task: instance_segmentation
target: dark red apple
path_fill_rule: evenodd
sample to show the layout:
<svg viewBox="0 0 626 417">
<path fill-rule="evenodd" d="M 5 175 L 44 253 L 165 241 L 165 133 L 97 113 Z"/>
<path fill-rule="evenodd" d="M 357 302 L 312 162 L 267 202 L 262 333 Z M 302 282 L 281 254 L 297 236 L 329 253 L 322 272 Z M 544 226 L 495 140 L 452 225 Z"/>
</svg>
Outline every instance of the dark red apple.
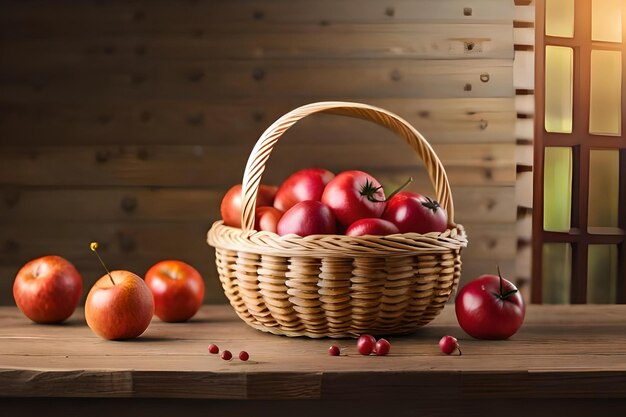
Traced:
<svg viewBox="0 0 626 417">
<path fill-rule="evenodd" d="M 144 281 L 134 273 L 122 270 L 117 270 L 104 275 L 95 283 L 88 294 L 85 306 L 85 317 L 88 325 L 94 333 L 105 339 L 113 340 L 134 338 L 139 336 L 147 329 L 154 314 L 154 301 L 152 293 Z"/>
<path fill-rule="evenodd" d="M 337 229 L 336 226 L 336 220 L 330 208 L 318 201 L 301 201 L 285 212 L 277 224 L 277 233 L 281 236 L 289 234 L 295 234 L 303 237 L 311 235 L 324 234 L 335 234 Z"/>
<path fill-rule="evenodd" d="M 45 256 L 30 261 L 21 268 L 16 276 L 13 287 L 13 295 L 18 308 L 31 320 L 38 323 L 56 323 L 64 321 L 71 316 L 79 302 L 83 289 L 83 281 L 81 276 L 74 266 L 67 260 L 59 256 Z"/>
<path fill-rule="evenodd" d="M 345 234 L 349 236 L 379 235 L 390 235 L 399 233 L 398 228 L 392 223 L 383 219 L 377 218 L 367 218 L 358 220 L 351 225 L 347 230 Z"/>
<path fill-rule="evenodd" d="M 205 284 L 199 272 L 189 264 L 176 260 L 165 260 L 153 265 L 146 273 L 145 281 L 154 296 L 155 314 L 162 320 L 168 322 L 180 322 L 188 320 L 196 314 L 202 304 L 205 291 Z"/>
</svg>

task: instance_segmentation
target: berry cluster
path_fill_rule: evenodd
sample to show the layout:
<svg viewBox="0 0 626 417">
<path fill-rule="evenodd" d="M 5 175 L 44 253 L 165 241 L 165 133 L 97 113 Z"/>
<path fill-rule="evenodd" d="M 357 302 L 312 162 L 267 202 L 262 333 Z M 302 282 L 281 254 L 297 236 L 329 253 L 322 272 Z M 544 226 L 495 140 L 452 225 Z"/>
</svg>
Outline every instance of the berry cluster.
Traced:
<svg viewBox="0 0 626 417">
<path fill-rule="evenodd" d="M 368 334 L 363 334 L 365 335 L 361 335 L 357 341 L 357 349 L 361 355 L 369 355 L 373 353 L 378 356 L 384 356 L 388 354 L 391 348 L 390 342 L 383 338 L 382 338 L 377 341 L 373 336 Z M 340 351 L 339 347 L 333 345 L 329 347 L 328 352 L 329 356 L 340 356 Z"/>
<path fill-rule="evenodd" d="M 231 360 L 233 356 L 231 352 L 227 350 L 224 350 L 221 355 L 222 360 L 230 361 Z M 208 347 L 208 351 L 212 354 L 218 354 L 220 351 L 218 346 L 214 344 L 210 344 Z M 239 359 L 242 361 L 247 361 L 249 358 L 249 354 L 245 351 L 241 351 L 239 354 Z"/>
</svg>

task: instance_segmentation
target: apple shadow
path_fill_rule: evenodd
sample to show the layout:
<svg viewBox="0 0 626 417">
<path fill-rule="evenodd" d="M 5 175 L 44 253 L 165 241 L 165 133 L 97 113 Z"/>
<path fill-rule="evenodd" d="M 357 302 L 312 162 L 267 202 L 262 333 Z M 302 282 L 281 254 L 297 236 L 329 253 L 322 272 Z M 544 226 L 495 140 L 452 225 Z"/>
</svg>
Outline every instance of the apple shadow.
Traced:
<svg viewBox="0 0 626 417">
<path fill-rule="evenodd" d="M 174 325 L 203 324 L 224 323 L 228 322 L 232 322 L 232 319 L 226 318 L 209 319 L 205 318 L 192 318 L 188 320 L 180 322 L 168 322 L 158 319 L 154 319 L 159 323 L 166 323 L 167 325 L 171 325 L 176 326 Z"/>
<path fill-rule="evenodd" d="M 61 328 L 66 327 L 86 327 L 87 325 L 88 324 L 84 321 L 78 320 L 69 320 L 59 323 L 40 323 L 32 322 L 31 320 L 31 325 L 38 326 L 59 327 Z"/>
<path fill-rule="evenodd" d="M 173 337 L 151 336 L 140 336 L 136 338 L 122 339 L 113 340 L 115 342 L 128 343 L 137 343 L 158 342 L 165 342 L 170 341 L 180 340 L 182 339 Z"/>
</svg>

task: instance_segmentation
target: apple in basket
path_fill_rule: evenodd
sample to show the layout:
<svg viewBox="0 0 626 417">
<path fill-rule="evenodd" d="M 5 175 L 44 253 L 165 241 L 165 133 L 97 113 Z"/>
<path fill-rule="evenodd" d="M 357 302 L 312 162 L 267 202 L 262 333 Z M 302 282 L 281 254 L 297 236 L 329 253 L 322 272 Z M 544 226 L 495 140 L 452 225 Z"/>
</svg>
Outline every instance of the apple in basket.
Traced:
<svg viewBox="0 0 626 417">
<path fill-rule="evenodd" d="M 228 190 L 222 199 L 220 209 L 221 215 L 225 225 L 240 228 L 241 224 L 242 196 L 242 184 L 237 184 Z M 268 206 L 271 207 L 278 188 L 274 186 L 260 185 L 258 190 L 256 208 Z"/>
<path fill-rule="evenodd" d="M 83 289 L 83 281 L 81 276 L 74 266 L 67 260 L 59 256 L 45 256 L 29 261 L 19 270 L 16 276 L 13 287 L 13 294 L 17 306 L 28 318 L 37 323 L 56 323 L 64 321 L 71 316 L 79 302 Z"/>
<path fill-rule="evenodd" d="M 281 218 L 277 226 L 277 232 L 280 236 L 291 234 L 295 234 L 302 237 L 311 235 L 328 234 L 336 234 L 336 221 L 332 211 L 329 207 L 318 201 L 301 201 L 295 205 L 286 212 Z"/>
<path fill-rule="evenodd" d="M 287 211 L 296 204 L 303 201 L 320 201 L 325 188 L 327 185 L 335 176 L 332 172 L 322 168 L 308 168 L 296 172 L 288 177 L 279 187 L 274 202 L 274 207 L 283 212 Z"/>
<path fill-rule="evenodd" d="M 448 217 L 446 211 L 435 201 L 430 198 L 417 193 L 404 191 L 398 193 L 389 200 L 382 218 L 393 223 L 397 226 L 401 233 L 414 232 L 425 234 L 431 232 L 442 232 L 447 229 Z"/>
<path fill-rule="evenodd" d="M 146 330 L 150 323 L 154 313 L 154 301 L 152 293 L 144 281 L 138 276 L 130 271 L 120 270 L 109 271 L 100 258 L 96 250 L 98 246 L 95 242 L 90 245 L 98 257 L 107 273 L 94 284 L 89 293 L 85 305 L 85 317 L 88 325 L 93 332 L 104 339 L 112 340 L 136 338 Z"/>
<path fill-rule="evenodd" d="M 448 228 L 448 217 L 446 212 L 437 202 L 426 196 L 412 192 L 400 191 L 412 181 L 411 177 L 387 197 L 379 181 L 368 173 L 356 170 L 344 171 L 336 176 L 331 172 L 322 168 L 306 168 L 291 175 L 277 188 L 260 184 L 255 214 L 255 230 L 271 231 L 280 235 L 295 234 L 302 237 L 319 234 L 345 234 L 351 236 L 378 235 L 387 235 L 412 232 L 416 233 L 443 232 Z M 241 183 L 231 188 L 224 197 L 221 204 L 221 211 L 224 224 L 235 227 L 241 227 L 240 221 L 242 200 L 241 191 Z"/>
</svg>

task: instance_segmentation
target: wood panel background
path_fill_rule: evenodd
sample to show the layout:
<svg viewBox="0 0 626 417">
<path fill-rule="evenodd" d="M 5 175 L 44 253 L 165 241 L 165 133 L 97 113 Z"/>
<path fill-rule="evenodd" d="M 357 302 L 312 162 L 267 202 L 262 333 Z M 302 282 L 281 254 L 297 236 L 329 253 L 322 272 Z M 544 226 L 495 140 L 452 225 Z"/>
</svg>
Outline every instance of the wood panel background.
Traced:
<svg viewBox="0 0 626 417">
<path fill-rule="evenodd" d="M 219 217 L 219 200 L 228 187 L 241 181 L 244 164 L 256 139 L 277 117 L 297 106 L 319 100 L 347 100 L 371 103 L 400 114 L 425 135 L 446 166 L 453 189 L 458 221 L 467 227 L 471 244 L 463 254 L 463 282 L 483 273 L 493 273 L 498 263 L 506 275 L 515 276 L 517 243 L 516 168 L 517 115 L 514 83 L 513 0 L 348 0 L 80 1 L 7 0 L 0 3 L 0 304 L 12 304 L 11 283 L 22 264 L 35 257 L 50 254 L 65 256 L 81 270 L 87 288 L 103 274 L 87 243 L 99 240 L 104 258 L 112 269 L 129 269 L 142 276 L 153 263 L 166 258 L 183 259 L 198 268 L 207 282 L 206 302 L 225 302 L 205 238 L 210 224 Z M 391 187 L 411 175 L 417 179 L 410 188 L 432 194 L 420 161 L 391 133 L 366 122 L 332 116 L 314 116 L 293 127 L 284 137 L 269 162 L 265 183 L 278 183 L 292 171 L 317 164 L 335 170 L 366 169 Z"/>
<path fill-rule="evenodd" d="M 517 117 L 515 130 L 516 134 L 516 169 L 517 173 L 516 190 L 516 201 L 518 208 L 518 218 L 516 230 L 518 239 L 516 262 L 516 272 L 517 282 L 526 300 L 530 300 L 531 288 L 532 240 L 533 156 L 535 99 L 534 92 L 535 64 L 534 60 L 535 28 L 535 7 L 534 0 L 515 0 L 514 31 L 515 54 L 514 65 L 514 85 L 516 89 L 516 99 L 515 106 Z"/>
</svg>

